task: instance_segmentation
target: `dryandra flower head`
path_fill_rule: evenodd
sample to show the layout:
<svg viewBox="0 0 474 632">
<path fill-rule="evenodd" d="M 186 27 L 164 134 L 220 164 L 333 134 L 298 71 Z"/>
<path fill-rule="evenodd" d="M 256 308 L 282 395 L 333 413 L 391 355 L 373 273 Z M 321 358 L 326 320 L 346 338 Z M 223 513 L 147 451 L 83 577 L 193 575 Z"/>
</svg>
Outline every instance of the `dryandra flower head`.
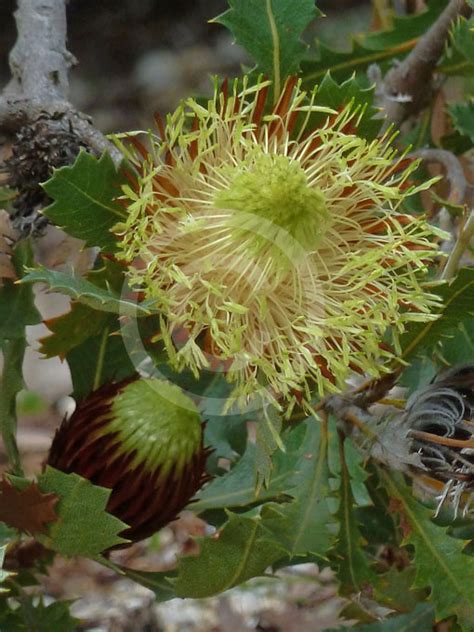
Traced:
<svg viewBox="0 0 474 632">
<path fill-rule="evenodd" d="M 437 250 L 431 242 L 434 231 L 423 220 L 401 214 L 397 209 L 406 196 L 416 191 L 406 183 L 415 166 L 397 156 L 387 136 L 369 142 L 356 134 L 363 112 L 350 104 L 339 112 L 316 105 L 317 93 L 304 93 L 296 80 L 289 80 L 273 110 L 266 105 L 269 82 L 217 89 L 206 107 L 188 99 L 162 124 L 158 119 L 159 135 L 150 135 L 151 147 L 147 149 L 132 136 L 124 149 L 136 172 L 123 190 L 129 218 L 114 229 L 120 240 L 121 256 L 129 265 L 129 280 L 155 302 L 163 314 L 161 334 L 175 368 L 189 367 L 197 373 L 203 366 L 220 367 L 236 385 L 236 393 L 245 400 L 261 388 L 277 400 L 294 401 L 295 391 L 308 403 L 315 387 L 321 392 L 339 387 L 351 369 L 377 375 L 381 357 L 391 354 L 379 346 L 386 327 L 392 325 L 396 336 L 410 319 L 428 318 L 433 298 L 424 292 L 417 277 Z"/>
</svg>

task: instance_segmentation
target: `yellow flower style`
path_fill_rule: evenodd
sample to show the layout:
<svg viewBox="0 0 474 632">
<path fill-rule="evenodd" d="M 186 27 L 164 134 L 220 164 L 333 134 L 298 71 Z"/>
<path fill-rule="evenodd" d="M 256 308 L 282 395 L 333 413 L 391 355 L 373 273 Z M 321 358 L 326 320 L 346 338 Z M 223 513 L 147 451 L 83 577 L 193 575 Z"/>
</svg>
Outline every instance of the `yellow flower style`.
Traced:
<svg viewBox="0 0 474 632">
<path fill-rule="evenodd" d="M 276 105 L 268 107 L 269 81 L 252 85 L 245 81 L 217 89 L 206 107 L 190 98 L 162 123 L 158 118 L 159 135 L 150 135 L 147 149 L 132 135 L 124 149 L 134 172 L 123 192 L 129 218 L 114 229 L 119 238 L 121 258 L 127 263 L 129 281 L 155 302 L 162 314 L 161 335 L 174 368 L 190 367 L 197 375 L 204 366 L 226 371 L 243 403 L 262 388 L 270 399 L 291 405 L 298 399 L 308 404 L 315 390 L 322 393 L 340 388 L 351 370 L 378 375 L 382 359 L 393 356 L 380 342 L 388 325 L 393 327 L 394 345 L 409 320 L 429 319 L 435 298 L 424 291 L 418 279 L 437 252 L 432 240 L 437 231 L 421 219 L 399 213 L 398 208 L 403 199 L 431 183 L 415 188 L 406 182 L 416 165 L 395 154 L 389 135 L 370 141 L 356 135 L 363 111 L 349 103 L 341 112 L 316 105 L 317 91 L 305 93 L 296 79 L 288 80 Z"/>
</svg>

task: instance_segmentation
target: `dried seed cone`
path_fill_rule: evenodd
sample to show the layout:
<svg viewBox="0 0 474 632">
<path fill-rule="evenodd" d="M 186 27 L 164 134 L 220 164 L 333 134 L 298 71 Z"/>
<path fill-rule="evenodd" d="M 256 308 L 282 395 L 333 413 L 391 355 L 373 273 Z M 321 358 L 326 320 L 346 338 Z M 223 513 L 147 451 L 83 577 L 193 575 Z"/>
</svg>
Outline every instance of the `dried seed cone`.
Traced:
<svg viewBox="0 0 474 632">
<path fill-rule="evenodd" d="M 24 237 L 43 234 L 49 221 L 45 216 L 38 212 L 50 203 L 50 199 L 40 184 L 50 178 L 54 169 L 70 164 L 74 161 L 84 144 L 73 131 L 69 118 L 65 114 L 53 119 L 48 116 L 39 116 L 37 120 L 30 124 L 23 126 L 17 134 L 12 149 L 12 154 L 5 162 L 9 175 L 8 184 L 18 192 L 13 205 L 12 222 L 15 229 Z"/>
<path fill-rule="evenodd" d="M 106 510 L 130 526 L 120 535 L 134 542 L 149 536 L 174 519 L 206 481 L 205 465 L 209 450 L 203 447 L 203 428 L 199 414 L 193 402 L 176 386 L 157 379 L 139 379 L 133 378 L 117 383 L 106 383 L 80 403 L 70 419 L 62 423 L 53 440 L 47 464 L 66 473 L 75 472 L 97 485 L 113 489 Z"/>
</svg>

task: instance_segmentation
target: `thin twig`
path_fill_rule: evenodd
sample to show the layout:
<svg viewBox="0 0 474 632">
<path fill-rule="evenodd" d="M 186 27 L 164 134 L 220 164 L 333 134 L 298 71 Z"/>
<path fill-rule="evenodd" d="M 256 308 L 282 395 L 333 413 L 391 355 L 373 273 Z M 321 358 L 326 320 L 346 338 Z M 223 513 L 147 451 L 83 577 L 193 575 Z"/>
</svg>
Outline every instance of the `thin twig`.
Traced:
<svg viewBox="0 0 474 632">
<path fill-rule="evenodd" d="M 466 249 L 474 237 L 474 210 L 471 210 L 467 220 L 466 221 L 460 232 L 453 249 L 450 254 L 441 275 L 441 279 L 448 280 L 454 277 L 458 269 L 460 261 Z"/>
<path fill-rule="evenodd" d="M 450 187 L 448 202 L 454 205 L 462 204 L 465 198 L 468 185 L 460 160 L 451 152 L 447 150 L 428 148 L 426 149 L 420 149 L 409 154 L 409 157 L 420 158 L 428 162 L 436 162 L 441 164 L 446 170 L 446 179 L 448 180 Z"/>
<path fill-rule="evenodd" d="M 428 432 L 417 430 L 410 430 L 409 436 L 422 441 L 444 446 L 461 448 L 462 449 L 470 449 L 474 448 L 474 437 L 465 440 L 453 439 L 453 438 L 436 435 Z"/>
<path fill-rule="evenodd" d="M 395 66 L 386 74 L 382 85 L 378 85 L 377 94 L 379 101 L 379 105 L 383 108 L 388 122 L 399 123 L 411 115 L 418 113 L 428 103 L 431 96 L 432 77 L 439 59 L 443 52 L 452 23 L 460 16 L 467 17 L 471 16 L 472 10 L 465 0 L 451 0 L 446 8 L 431 27 L 420 39 L 409 55 L 402 62 Z"/>
<path fill-rule="evenodd" d="M 354 391 L 350 396 L 354 404 L 360 408 L 364 409 L 384 398 L 389 391 L 394 387 L 399 377 L 403 370 L 403 366 L 399 366 L 391 372 L 378 378 L 369 380 L 365 382 Z"/>
<path fill-rule="evenodd" d="M 438 162 L 445 168 L 446 174 L 446 178 L 450 184 L 450 189 L 447 201 L 451 204 L 458 205 L 465 203 L 467 195 L 470 189 L 462 166 L 460 160 L 451 152 L 446 150 L 429 148 L 427 149 L 421 149 L 411 153 L 409 157 L 418 157 L 428 162 Z M 440 276 L 441 280 L 449 280 L 455 275 L 463 254 L 474 235 L 474 211 L 471 211 L 464 225 L 461 229 L 453 249 L 450 254 Z"/>
</svg>

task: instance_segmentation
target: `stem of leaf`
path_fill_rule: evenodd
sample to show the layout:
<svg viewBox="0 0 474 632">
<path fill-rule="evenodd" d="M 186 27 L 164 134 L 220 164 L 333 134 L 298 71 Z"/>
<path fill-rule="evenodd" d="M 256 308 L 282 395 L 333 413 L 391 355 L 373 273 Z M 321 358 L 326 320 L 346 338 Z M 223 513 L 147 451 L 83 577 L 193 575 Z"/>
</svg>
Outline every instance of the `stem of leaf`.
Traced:
<svg viewBox="0 0 474 632">
<path fill-rule="evenodd" d="M 97 390 L 101 384 L 102 373 L 104 364 L 105 354 L 109 332 L 109 328 L 105 328 L 102 335 L 97 362 L 93 385 L 93 391 Z"/>
<path fill-rule="evenodd" d="M 26 346 L 26 342 L 24 338 L 18 338 L 10 340 L 3 341 L 3 358 L 4 364 L 3 371 L 0 381 L 0 430 L 7 456 L 12 467 L 13 473 L 20 476 L 23 475 L 19 453 L 16 441 L 17 418 L 16 415 L 16 398 L 19 391 L 23 388 L 22 369 L 24 355 Z"/>
<path fill-rule="evenodd" d="M 266 0 L 266 7 L 273 43 L 273 59 L 274 81 L 274 102 L 277 103 L 281 90 L 281 81 L 280 58 L 280 41 L 278 31 L 273 14 L 271 0 Z"/>
<path fill-rule="evenodd" d="M 454 277 L 459 266 L 460 261 L 464 252 L 469 245 L 470 241 L 474 236 L 474 210 L 471 210 L 469 216 L 460 232 L 453 249 L 449 256 L 440 278 L 443 280 L 448 280 Z"/>
</svg>

